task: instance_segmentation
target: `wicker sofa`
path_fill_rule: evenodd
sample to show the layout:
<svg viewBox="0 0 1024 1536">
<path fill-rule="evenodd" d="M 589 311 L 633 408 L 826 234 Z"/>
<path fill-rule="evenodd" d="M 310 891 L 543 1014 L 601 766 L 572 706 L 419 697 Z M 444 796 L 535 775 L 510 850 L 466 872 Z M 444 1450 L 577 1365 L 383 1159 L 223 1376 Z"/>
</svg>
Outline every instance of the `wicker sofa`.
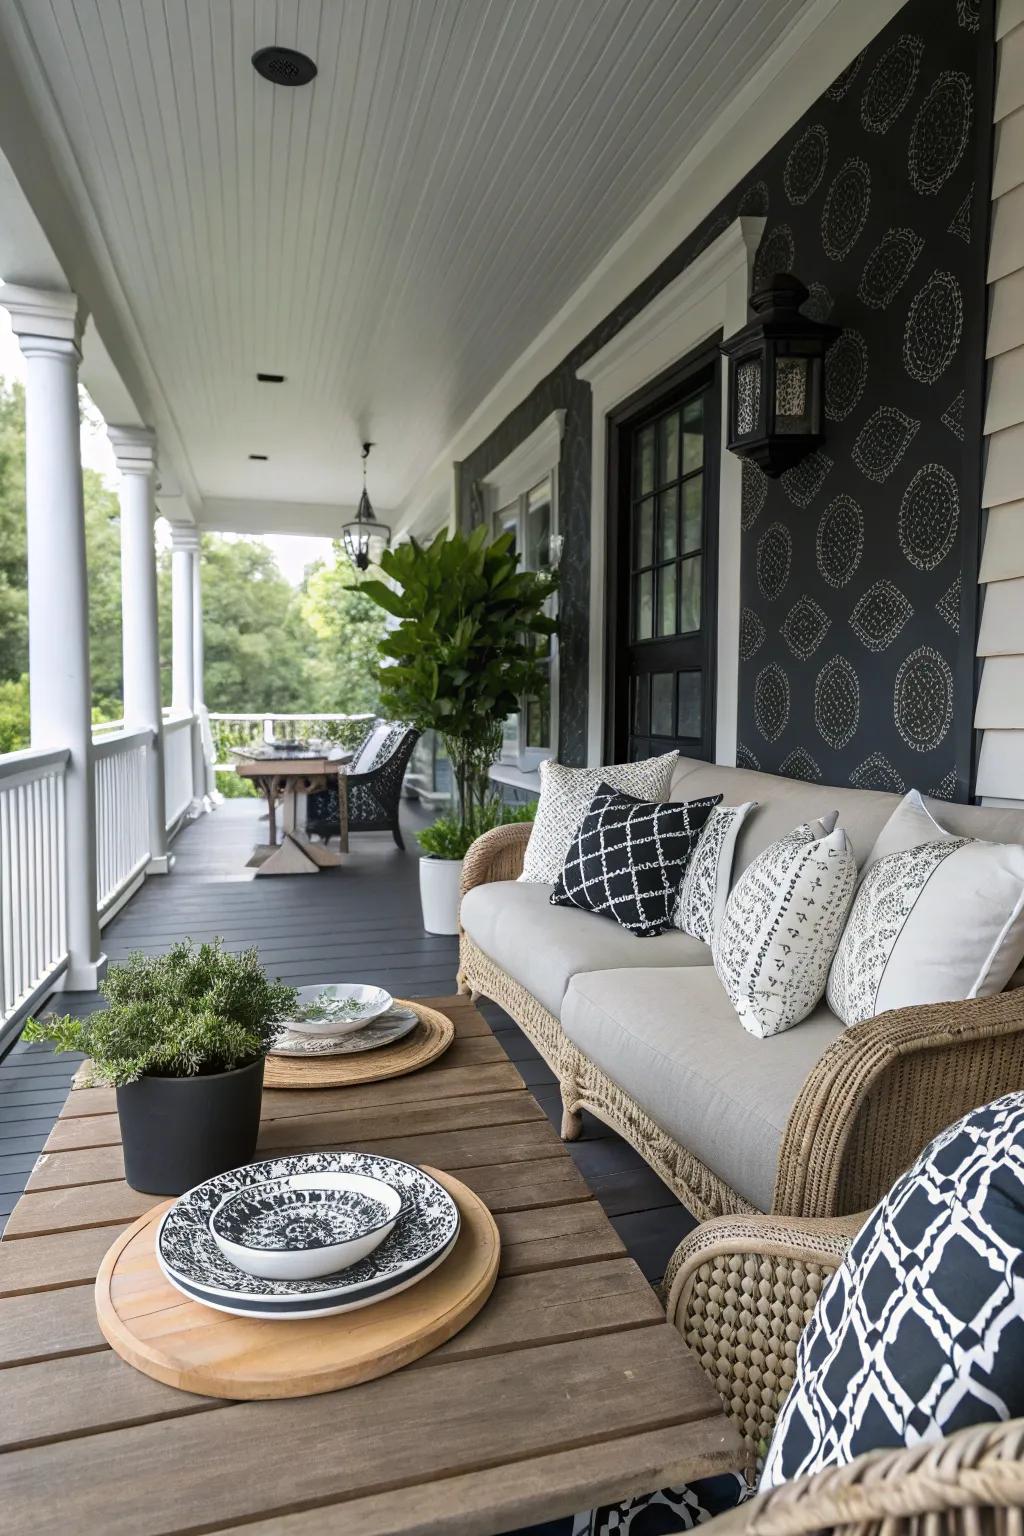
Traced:
<svg viewBox="0 0 1024 1536">
<path fill-rule="evenodd" d="M 518 882 L 530 826 L 521 824 L 494 829 L 472 845 L 463 869 L 459 988 L 492 998 L 516 1020 L 560 1078 L 565 1139 L 577 1137 L 584 1108 L 622 1133 L 698 1219 L 763 1212 L 798 1218 L 841 1216 L 872 1206 L 935 1133 L 967 1111 L 1024 1084 L 1024 989 L 1013 988 L 993 998 L 893 1011 L 845 1030 L 824 1004 L 803 1024 L 769 1040 L 754 1039 L 743 1031 L 714 973 L 708 947 L 678 932 L 640 940 L 604 918 L 548 904 L 549 886 Z M 726 804 L 758 801 L 738 839 L 733 878 L 768 844 L 798 824 L 836 807 L 860 861 L 900 799 L 895 794 L 823 786 L 680 757 L 668 795 L 676 801 L 721 792 Z M 938 803 L 933 807 L 942 824 L 959 834 L 1024 843 L 1024 814 L 1015 809 Z"/>
<path fill-rule="evenodd" d="M 798 1341 L 825 1285 L 860 1226 L 861 1217 L 806 1220 L 760 1217 L 715 1219 L 694 1231 L 676 1250 L 663 1286 L 668 1314 L 715 1385 L 744 1440 L 750 1473 L 760 1448 L 769 1439 L 781 1401 L 792 1382 Z M 1019 1536 L 1024 1526 L 1024 1420 L 966 1428 L 940 1442 L 862 1456 L 848 1467 L 789 1482 L 711 1523 L 716 1536 L 803 1536 L 828 1532 L 838 1536 L 972 1536 L 981 1532 Z"/>
</svg>

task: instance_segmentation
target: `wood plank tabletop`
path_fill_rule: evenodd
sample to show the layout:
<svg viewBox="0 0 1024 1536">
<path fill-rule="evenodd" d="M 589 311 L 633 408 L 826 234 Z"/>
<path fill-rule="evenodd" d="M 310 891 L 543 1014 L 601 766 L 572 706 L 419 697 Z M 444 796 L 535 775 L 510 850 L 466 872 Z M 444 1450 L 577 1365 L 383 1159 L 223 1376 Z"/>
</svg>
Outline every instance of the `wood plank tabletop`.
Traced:
<svg viewBox="0 0 1024 1536">
<path fill-rule="evenodd" d="M 176 1391 L 133 1370 L 110 1352 L 97 1326 L 92 1285 L 100 1260 L 120 1229 L 159 1202 L 126 1186 L 112 1090 L 73 1090 L 0 1245 L 0 1520 L 13 1531 L 142 1536 L 237 1530 L 256 1536 L 428 1536 L 428 1532 L 485 1536 L 740 1465 L 741 1446 L 714 1393 L 496 1038 L 467 998 L 430 1000 L 456 1023 L 456 1041 L 444 1057 L 416 1075 L 342 1090 L 264 1093 L 261 1152 L 357 1147 L 443 1168 L 477 1191 L 495 1215 L 503 1242 L 499 1280 L 482 1313 L 440 1349 L 396 1373 L 345 1391 L 292 1401 L 229 1403 Z"/>
</svg>

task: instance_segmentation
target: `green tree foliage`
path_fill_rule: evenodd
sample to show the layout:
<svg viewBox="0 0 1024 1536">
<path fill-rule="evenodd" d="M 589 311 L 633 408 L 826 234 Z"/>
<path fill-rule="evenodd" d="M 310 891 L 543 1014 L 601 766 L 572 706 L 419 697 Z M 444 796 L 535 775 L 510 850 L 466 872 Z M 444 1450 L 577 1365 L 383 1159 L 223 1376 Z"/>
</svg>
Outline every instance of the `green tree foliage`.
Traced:
<svg viewBox="0 0 1024 1536">
<path fill-rule="evenodd" d="M 492 794 L 488 771 L 500 751 L 503 721 L 519 707 L 520 697 L 536 691 L 544 680 L 536 658 L 558 625 L 544 610 L 557 581 L 554 574 L 519 571 L 511 532 L 488 544 L 486 525 L 480 524 L 470 535 L 441 533 L 426 547 L 413 540 L 384 553 L 380 569 L 394 582 L 397 591 L 374 579 L 364 583 L 362 591 L 400 622 L 380 641 L 380 654 L 394 664 L 380 666 L 378 680 L 383 710 L 390 718 L 408 720 L 423 730 L 432 728 L 441 733 L 452 767 L 462 825 L 472 830 L 485 811 Z"/>
<path fill-rule="evenodd" d="M 386 618 L 360 581 L 339 545 L 335 544 L 335 564 L 318 562 L 307 570 L 301 598 L 302 615 L 315 640 L 308 662 L 308 708 L 355 714 L 377 712 L 379 705 L 377 679 L 378 646 L 386 631 Z"/>
</svg>

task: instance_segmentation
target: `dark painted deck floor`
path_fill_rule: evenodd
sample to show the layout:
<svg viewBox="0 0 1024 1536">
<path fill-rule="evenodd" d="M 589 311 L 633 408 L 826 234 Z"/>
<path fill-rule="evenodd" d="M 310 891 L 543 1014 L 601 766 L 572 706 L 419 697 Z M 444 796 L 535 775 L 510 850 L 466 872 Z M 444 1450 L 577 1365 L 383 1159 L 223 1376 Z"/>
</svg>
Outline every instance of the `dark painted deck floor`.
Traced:
<svg viewBox="0 0 1024 1536">
<path fill-rule="evenodd" d="M 457 941 L 425 934 L 420 915 L 414 830 L 427 820 L 414 802 L 402 808 L 408 850 L 402 855 L 387 835 L 355 835 L 345 868 L 317 875 L 255 880 L 245 864 L 253 843 L 262 838 L 256 801 L 230 801 L 182 831 L 174 845 L 176 867 L 170 877 L 150 879 L 104 931 L 104 948 L 113 962 L 135 949 L 157 954 L 179 939 L 221 936 L 230 949 L 256 944 L 269 971 L 296 985 L 328 980 L 374 982 L 399 996 L 421 997 L 455 992 Z M 651 1280 L 659 1278 L 674 1247 L 695 1222 L 627 1143 L 588 1116 L 584 1136 L 570 1148 L 574 1159 L 634 1257 Z M 20 1193 L 65 1098 L 76 1062 L 19 1041 L 0 1064 L 0 1230 Z M 557 1126 L 561 1117 L 556 1078 L 515 1024 L 494 1004 L 480 1006 L 539 1102 Z M 55 1003 L 76 1013 L 91 1011 L 99 1002 L 94 994 L 67 994 Z"/>
</svg>

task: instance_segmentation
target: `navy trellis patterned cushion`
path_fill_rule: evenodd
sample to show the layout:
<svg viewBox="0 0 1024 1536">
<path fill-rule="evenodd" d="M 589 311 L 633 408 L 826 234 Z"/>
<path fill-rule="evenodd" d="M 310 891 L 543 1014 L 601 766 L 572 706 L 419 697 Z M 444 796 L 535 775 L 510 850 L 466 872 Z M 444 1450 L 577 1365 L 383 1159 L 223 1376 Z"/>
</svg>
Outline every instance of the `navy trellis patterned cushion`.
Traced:
<svg viewBox="0 0 1024 1536">
<path fill-rule="evenodd" d="M 638 800 L 605 784 L 601 784 L 571 843 L 550 899 L 552 905 L 571 906 L 613 918 L 619 925 L 639 936 L 657 935 L 670 927 L 681 881 L 708 816 L 721 799 L 720 795 L 687 802 L 656 803 Z"/>
<path fill-rule="evenodd" d="M 1014 1093 L 972 1112 L 938 1136 L 872 1213 L 826 1290 L 799 1344 L 795 1382 L 779 1416 L 762 1477 L 761 1489 L 848 1462 L 867 1451 L 935 1441 L 965 1426 L 1024 1416 L 1024 1093 Z"/>
<path fill-rule="evenodd" d="M 678 1536 L 745 1502 L 754 1493 L 740 1473 L 727 1473 L 698 1480 L 693 1483 L 638 1496 L 616 1503 L 518 1530 L 508 1536 Z"/>
</svg>

